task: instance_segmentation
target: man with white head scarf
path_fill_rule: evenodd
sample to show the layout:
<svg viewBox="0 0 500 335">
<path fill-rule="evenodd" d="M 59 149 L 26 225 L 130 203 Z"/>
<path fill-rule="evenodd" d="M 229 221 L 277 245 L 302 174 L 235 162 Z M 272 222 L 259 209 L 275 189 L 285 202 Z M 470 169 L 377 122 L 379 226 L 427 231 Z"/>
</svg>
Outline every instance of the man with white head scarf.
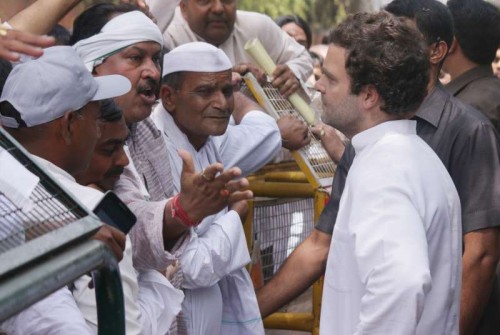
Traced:
<svg viewBox="0 0 500 335">
<path fill-rule="evenodd" d="M 209 183 L 199 174 L 195 174 L 190 166 L 183 171 L 183 182 L 175 209 L 171 198 L 173 194 L 169 160 L 165 144 L 160 133 L 149 117 L 152 106 L 155 102 L 160 76 L 160 58 L 162 43 L 161 33 L 151 20 L 132 6 L 124 5 L 102 4 L 89 8 L 76 19 L 72 40 L 75 50 L 80 54 L 89 70 L 98 76 L 110 73 L 117 73 L 126 76 L 132 83 L 132 92 L 114 101 L 122 108 L 130 133 L 127 145 L 131 162 L 115 186 L 115 191 L 137 216 L 138 222 L 129 235 L 132 241 L 134 267 L 139 270 L 155 269 L 163 272 L 177 260 L 189 239 L 191 225 L 200 222 L 203 217 L 217 212 L 227 206 L 228 202 L 247 198 L 251 196 L 251 192 L 236 192 L 246 184 L 246 180 L 230 181 L 239 174 L 237 169 L 229 169 L 223 173 L 221 164 L 214 164 L 207 168 L 206 174 L 215 175 L 222 171 L 213 182 Z M 178 288 L 183 275 L 179 270 L 171 281 Z M 227 183 L 232 193 L 228 196 L 221 196 L 220 191 Z M 183 154 L 183 159 L 189 159 L 189 155 Z"/>
<path fill-rule="evenodd" d="M 227 167 L 240 166 L 244 176 L 258 169 L 271 159 L 280 148 L 281 140 L 276 122 L 255 104 L 239 93 L 234 93 L 231 78 L 232 63 L 222 50 L 203 42 L 193 42 L 177 47 L 165 56 L 164 61 L 162 85 L 160 91 L 161 103 L 155 109 L 152 118 L 163 134 L 170 158 L 174 189 L 179 192 L 182 167 L 182 161 L 176 152 L 181 149 L 189 151 L 193 157 L 197 171 L 203 171 L 210 163 L 221 162 Z M 263 327 L 252 283 L 245 266 L 250 260 L 240 216 L 246 214 L 246 207 L 241 208 L 241 204 L 235 204 L 214 215 L 205 217 L 200 225 L 193 229 L 188 245 L 180 257 L 180 264 L 184 276 L 183 287 L 186 297 L 183 304 L 183 311 L 187 321 L 189 334 L 263 334 Z M 232 114 L 234 123 L 229 125 Z"/>
</svg>

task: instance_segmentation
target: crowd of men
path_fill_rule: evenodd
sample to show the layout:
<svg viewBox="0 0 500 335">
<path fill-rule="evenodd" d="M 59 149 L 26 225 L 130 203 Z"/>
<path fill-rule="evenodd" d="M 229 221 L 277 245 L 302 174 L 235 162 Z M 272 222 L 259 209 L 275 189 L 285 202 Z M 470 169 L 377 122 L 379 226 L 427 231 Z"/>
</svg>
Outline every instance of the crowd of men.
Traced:
<svg viewBox="0 0 500 335">
<path fill-rule="evenodd" d="M 237 10 L 237 0 L 124 1 L 120 4 L 102 3 L 88 8 L 75 19 L 68 46 L 54 46 L 55 38 L 45 36 L 79 0 L 39 0 L 0 25 L 0 125 L 26 149 L 36 161 L 91 211 L 107 191 L 114 191 L 138 218 L 128 235 L 106 224 L 92 237 L 108 245 L 118 258 L 123 289 L 127 334 L 264 334 L 263 318 L 287 304 L 324 274 L 320 334 L 497 334 L 500 330 L 500 285 L 497 277 L 500 219 L 500 79 L 495 77 L 491 66 L 500 43 L 500 10 L 484 0 L 449 0 L 446 5 L 436 0 L 393 0 L 381 12 L 352 14 L 330 31 L 326 56 L 313 85 L 323 100 L 322 122 L 312 128 L 337 166 L 331 196 L 311 235 L 295 249 L 278 271 L 263 287 L 255 291 L 246 267 L 250 258 L 242 225 L 252 196 L 246 177 L 274 159 L 282 148 L 298 149 L 310 142 L 308 126 L 291 116 L 275 121 L 255 102 L 237 90 L 243 74 L 250 71 L 261 81 L 269 80 L 285 97 L 297 92 L 307 94 L 306 83 L 313 73 L 313 60 L 309 52 L 311 35 L 302 21 L 292 16 L 275 22 L 263 14 Z M 86 275 L 69 287 L 64 287 L 0 324 L 6 334 L 96 334 L 98 326 L 96 298 Z M 278 66 L 269 79 L 245 52 L 244 43 L 257 36 Z M 438 81 L 441 70 L 449 74 L 451 81 L 444 86 Z M 350 140 L 341 141 L 337 129 Z M 295 24 L 287 33 L 280 30 Z"/>
</svg>

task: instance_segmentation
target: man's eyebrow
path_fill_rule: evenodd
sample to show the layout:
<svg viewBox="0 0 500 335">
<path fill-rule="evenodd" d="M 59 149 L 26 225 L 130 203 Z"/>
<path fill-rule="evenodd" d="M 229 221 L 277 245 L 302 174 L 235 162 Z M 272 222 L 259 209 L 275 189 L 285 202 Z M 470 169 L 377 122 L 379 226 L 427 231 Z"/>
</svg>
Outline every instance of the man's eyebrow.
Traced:
<svg viewBox="0 0 500 335">
<path fill-rule="evenodd" d="M 323 66 L 322 65 L 322 69 L 321 67 L 323 73 L 329 78 L 332 79 L 336 79 L 336 77 L 328 70 Z"/>
</svg>

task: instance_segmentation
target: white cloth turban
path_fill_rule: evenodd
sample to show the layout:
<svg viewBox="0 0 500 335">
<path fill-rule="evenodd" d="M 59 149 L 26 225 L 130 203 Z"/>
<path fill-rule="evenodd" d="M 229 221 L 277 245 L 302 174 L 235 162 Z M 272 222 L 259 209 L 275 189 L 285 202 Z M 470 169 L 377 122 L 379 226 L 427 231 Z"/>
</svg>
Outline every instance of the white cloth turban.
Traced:
<svg viewBox="0 0 500 335">
<path fill-rule="evenodd" d="M 154 22 L 143 13 L 139 11 L 133 11 L 119 15 L 112 19 L 104 25 L 100 33 L 78 42 L 73 47 L 82 59 L 89 71 L 91 71 L 105 59 L 120 50 L 134 44 L 142 42 L 151 41 L 156 42 L 163 47 L 163 38 L 161 32 Z"/>
</svg>

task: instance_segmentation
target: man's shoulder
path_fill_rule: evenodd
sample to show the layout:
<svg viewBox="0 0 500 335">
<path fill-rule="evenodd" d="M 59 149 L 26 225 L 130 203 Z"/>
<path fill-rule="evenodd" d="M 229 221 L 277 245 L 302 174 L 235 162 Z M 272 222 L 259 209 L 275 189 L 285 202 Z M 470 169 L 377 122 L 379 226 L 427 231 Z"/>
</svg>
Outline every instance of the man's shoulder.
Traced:
<svg viewBox="0 0 500 335">
<path fill-rule="evenodd" d="M 237 14 L 236 18 L 235 27 L 241 28 L 245 27 L 249 27 L 254 30 L 257 28 L 260 29 L 277 26 L 272 19 L 268 16 L 257 12 L 253 12 L 241 10 L 237 10 Z"/>
</svg>

